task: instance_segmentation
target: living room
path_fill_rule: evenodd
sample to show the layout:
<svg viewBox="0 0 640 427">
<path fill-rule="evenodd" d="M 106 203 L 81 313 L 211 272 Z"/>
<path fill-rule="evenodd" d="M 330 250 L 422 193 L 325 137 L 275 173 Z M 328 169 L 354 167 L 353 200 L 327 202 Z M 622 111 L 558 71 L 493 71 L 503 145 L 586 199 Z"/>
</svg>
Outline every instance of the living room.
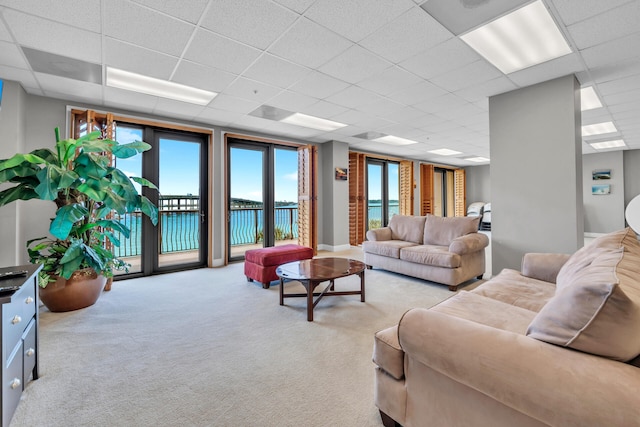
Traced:
<svg viewBox="0 0 640 427">
<path fill-rule="evenodd" d="M 35 414 L 56 414 L 49 425 L 90 424 L 169 425 L 180 423 L 199 425 L 380 425 L 373 399 L 373 365 L 370 360 L 374 331 L 396 324 L 405 311 L 416 306 L 429 307 L 449 296 L 447 288 L 379 270 L 367 271 L 367 304 L 345 297 L 320 302 L 314 328 L 304 320 L 304 304 L 278 307 L 276 290 L 265 290 L 245 282 L 240 263 L 228 263 L 228 240 L 226 232 L 226 135 L 237 135 L 295 145 L 315 145 L 319 151 L 317 245 L 321 256 L 362 256 L 350 245 L 348 181 L 335 180 L 335 169 L 348 166 L 350 151 L 365 153 L 370 157 L 413 161 L 415 182 L 413 214 L 420 215 L 418 164 L 427 163 L 465 170 L 467 202 L 493 202 L 494 216 L 490 270 L 496 275 L 503 267 L 518 268 L 522 252 L 575 252 L 584 239 L 625 228 L 625 208 L 640 191 L 640 130 L 638 126 L 640 78 L 637 19 L 640 14 L 638 1 L 593 2 L 543 1 L 572 50 L 568 55 L 505 74 L 460 40 L 464 31 L 448 29 L 427 5 L 436 1 L 367 2 L 312 1 L 196 2 L 187 6 L 144 1 L 85 2 L 80 6 L 70 0 L 49 7 L 30 2 L 0 2 L 0 33 L 4 54 L 0 56 L 0 77 L 4 82 L 0 112 L 1 158 L 53 144 L 56 126 L 68 137 L 73 109 L 88 109 L 209 134 L 207 174 L 209 203 L 206 265 L 211 268 L 120 281 L 91 308 L 75 313 L 41 316 L 42 378 L 28 385 L 13 421 L 15 425 L 48 424 Z M 553 146 L 537 138 L 522 138 L 514 154 L 493 139 L 491 99 L 571 76 L 580 87 L 594 87 L 603 107 L 577 112 L 569 154 L 552 152 Z M 48 203 L 32 200 L 0 208 L 3 267 L 28 263 L 25 241 L 47 234 L 53 207 Z M 109 86 L 107 69 L 119 69 L 218 93 L 206 107 Z M 176 286 L 187 287 L 197 309 L 172 331 L 149 330 L 146 337 L 124 331 L 153 317 L 175 317 L 171 303 L 186 309 L 189 300 Z M 337 130 L 321 131 L 257 115 L 263 105 L 348 125 Z M 157 377 L 174 366 L 171 381 L 143 382 L 122 398 L 109 376 L 134 382 L 145 376 Z M 466 1 L 455 6 L 483 23 L 508 12 L 481 13 L 492 2 Z M 593 193 L 593 171 L 610 170 L 609 193 Z M 162 296 L 133 316 L 130 301 L 121 299 L 125 296 L 144 300 L 150 293 Z M 581 126 L 614 123 L 616 131 L 582 137 Z M 143 363 L 123 356 L 124 349 L 138 350 L 141 342 L 151 345 Z M 69 71 L 87 64 L 98 67 L 99 83 Z M 398 145 L 372 140 L 387 135 L 418 142 Z M 39 382 L 53 381 L 58 396 L 45 398 Z M 507 173 L 523 194 L 516 199 L 505 185 Z M 610 139 L 624 141 L 622 148 L 593 148 Z M 83 337 L 93 334 L 106 345 L 87 347 Z M 157 370 L 150 365 L 162 359 L 163 345 L 176 340 Z M 234 343 L 255 343 L 255 355 Z M 100 400 L 97 419 L 92 416 L 93 398 Z M 445 148 L 459 153 L 447 156 L 430 152 Z M 534 2 L 518 1 L 508 6 L 508 10 Z M 118 316 L 132 316 L 124 329 Z M 204 365 L 202 372 L 178 367 Z M 58 62 L 59 69 L 38 69 Z M 519 241 L 505 243 L 505 235 Z M 97 385 L 109 381 L 104 392 Z M 215 284 L 215 293 L 203 281 Z M 208 358 L 223 358 L 218 365 Z M 328 399 L 331 409 L 321 408 Z"/>
</svg>

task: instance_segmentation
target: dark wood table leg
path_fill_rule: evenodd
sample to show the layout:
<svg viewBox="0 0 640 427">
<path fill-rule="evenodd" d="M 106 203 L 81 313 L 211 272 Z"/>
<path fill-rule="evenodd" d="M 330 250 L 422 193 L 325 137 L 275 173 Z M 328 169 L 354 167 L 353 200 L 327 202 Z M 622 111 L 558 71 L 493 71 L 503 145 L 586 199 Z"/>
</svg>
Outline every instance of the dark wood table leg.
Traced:
<svg viewBox="0 0 640 427">
<path fill-rule="evenodd" d="M 279 288 L 280 304 L 281 306 L 284 305 L 284 279 L 282 278 L 280 278 L 280 290 Z"/>
<path fill-rule="evenodd" d="M 313 293 L 314 289 L 317 285 L 312 281 L 308 281 L 306 282 L 307 294 L 307 320 L 309 321 L 313 321 L 313 307 L 314 309 Z"/>
<path fill-rule="evenodd" d="M 332 291 L 335 290 L 334 281 L 334 279 L 331 279 L 330 282 L 330 288 L 328 288 Z"/>
<path fill-rule="evenodd" d="M 365 272 L 364 270 L 358 275 L 360 276 L 361 288 L 361 302 L 365 302 Z"/>
</svg>

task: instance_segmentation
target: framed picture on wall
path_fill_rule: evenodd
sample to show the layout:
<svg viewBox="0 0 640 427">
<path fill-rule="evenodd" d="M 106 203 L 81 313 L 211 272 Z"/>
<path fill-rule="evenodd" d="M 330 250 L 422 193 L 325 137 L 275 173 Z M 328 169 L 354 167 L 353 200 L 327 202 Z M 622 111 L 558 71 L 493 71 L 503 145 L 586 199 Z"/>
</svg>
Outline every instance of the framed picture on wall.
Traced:
<svg viewBox="0 0 640 427">
<path fill-rule="evenodd" d="M 606 195 L 611 193 L 611 185 L 605 184 L 607 185 L 592 185 L 592 195 Z"/>
<path fill-rule="evenodd" d="M 602 169 L 600 170 L 596 170 L 592 171 L 592 179 L 595 180 L 607 180 L 611 179 L 611 170 L 609 169 Z"/>
<path fill-rule="evenodd" d="M 347 168 L 336 167 L 335 170 L 335 179 L 338 180 L 342 180 L 346 181 L 348 177 L 348 175 Z"/>
</svg>

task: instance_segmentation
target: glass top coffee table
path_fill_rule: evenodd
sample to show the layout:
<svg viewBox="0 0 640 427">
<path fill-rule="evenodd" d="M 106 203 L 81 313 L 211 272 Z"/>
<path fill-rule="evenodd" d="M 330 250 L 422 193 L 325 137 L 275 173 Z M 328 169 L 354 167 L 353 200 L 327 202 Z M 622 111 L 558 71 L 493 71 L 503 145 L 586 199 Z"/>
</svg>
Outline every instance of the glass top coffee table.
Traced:
<svg viewBox="0 0 640 427">
<path fill-rule="evenodd" d="M 292 262 L 281 265 L 276 269 L 276 273 L 280 280 L 280 305 L 284 305 L 284 298 L 307 297 L 307 321 L 313 321 L 313 309 L 324 296 L 349 295 L 361 295 L 361 302 L 365 302 L 365 264 L 360 261 L 344 258 L 318 258 Z M 345 277 L 357 274 L 360 278 L 360 290 L 344 291 L 335 291 L 335 279 Z M 298 293 L 284 294 L 284 281 L 295 281 L 300 282 L 306 289 L 307 293 Z M 320 283 L 330 281 L 328 286 L 321 292 L 313 292 Z"/>
</svg>

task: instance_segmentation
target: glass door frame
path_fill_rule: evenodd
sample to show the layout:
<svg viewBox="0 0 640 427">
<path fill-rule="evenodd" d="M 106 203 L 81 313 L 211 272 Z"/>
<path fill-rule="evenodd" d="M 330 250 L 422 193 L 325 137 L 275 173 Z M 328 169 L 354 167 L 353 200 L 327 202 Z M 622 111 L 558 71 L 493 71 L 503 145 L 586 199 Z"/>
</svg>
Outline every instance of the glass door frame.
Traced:
<svg viewBox="0 0 640 427">
<path fill-rule="evenodd" d="M 369 165 L 381 166 L 381 169 L 381 227 L 387 226 L 390 220 L 389 207 L 389 164 L 393 164 L 398 166 L 398 172 L 399 174 L 400 162 L 373 158 L 367 158 L 366 160 L 367 182 L 366 189 L 367 213 L 365 222 L 367 231 L 369 228 L 369 209 L 368 207 L 370 198 L 369 193 Z M 398 184 L 399 182 L 399 175 L 398 177 Z"/>
</svg>

